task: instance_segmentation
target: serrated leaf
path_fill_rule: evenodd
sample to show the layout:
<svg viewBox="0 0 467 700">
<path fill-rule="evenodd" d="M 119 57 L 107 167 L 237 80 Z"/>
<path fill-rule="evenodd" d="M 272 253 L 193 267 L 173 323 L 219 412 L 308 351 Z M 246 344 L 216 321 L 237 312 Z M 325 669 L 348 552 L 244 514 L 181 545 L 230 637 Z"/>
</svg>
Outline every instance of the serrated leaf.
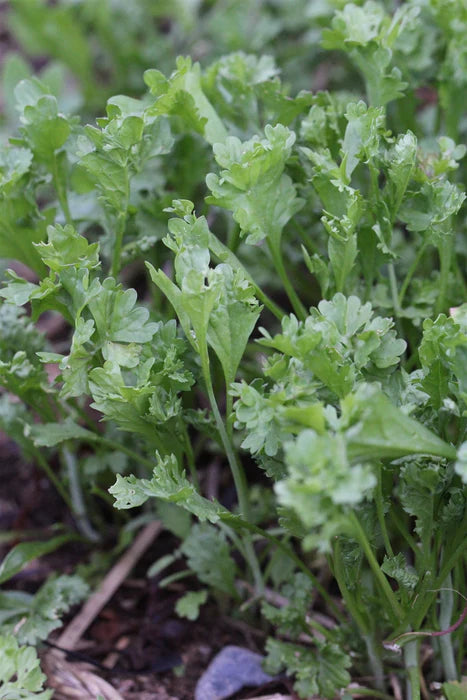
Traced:
<svg viewBox="0 0 467 700">
<path fill-rule="evenodd" d="M 230 548 L 224 534 L 211 525 L 205 523 L 193 526 L 189 535 L 182 545 L 181 550 L 186 557 L 189 566 L 196 574 L 201 582 L 233 597 L 238 599 L 238 594 L 235 587 L 235 579 L 237 568 L 234 560 L 230 554 Z"/>
<path fill-rule="evenodd" d="M 412 591 L 417 585 L 419 578 L 413 569 L 408 566 L 404 556 L 402 553 L 398 553 L 396 556 L 392 557 L 385 556 L 383 563 L 381 565 L 381 570 L 389 576 L 395 579 L 401 587 Z"/>
<path fill-rule="evenodd" d="M 49 700 L 52 696 L 53 690 L 42 690 L 47 677 L 41 672 L 38 658 L 34 648 L 26 646 L 20 647 L 14 635 L 1 635 L 0 640 L 0 697 L 7 699 L 35 698 L 39 700 Z"/>
<path fill-rule="evenodd" d="M 88 585 L 78 576 L 62 576 L 49 578 L 34 595 L 23 594 L 21 598 L 14 592 L 6 591 L 0 601 L 2 612 L 7 608 L 8 619 L 4 613 L 2 621 L 4 628 L 14 630 L 20 644 L 29 644 L 34 645 L 48 637 L 51 631 L 61 626 L 61 617 L 74 605 L 82 601 L 88 592 Z"/>
<path fill-rule="evenodd" d="M 189 591 L 176 601 L 175 609 L 178 615 L 193 621 L 198 618 L 200 608 L 206 601 L 209 593 L 205 590 L 199 591 Z"/>
<path fill-rule="evenodd" d="M 302 207 L 304 202 L 296 197 L 296 190 L 289 176 L 282 173 L 295 141 L 295 133 L 278 123 L 275 127 L 269 125 L 265 127 L 265 139 L 257 136 L 242 144 L 237 137 L 228 137 L 224 144 L 217 144 L 214 148 L 215 159 L 222 169 L 219 176 L 213 173 L 207 176 L 206 181 L 212 195 L 207 198 L 208 202 L 231 210 L 235 219 L 239 224 L 247 243 L 254 244 L 268 237 L 277 245 L 283 228 L 293 215 Z"/>
<path fill-rule="evenodd" d="M 188 123 L 192 127 L 202 132 L 209 143 L 213 144 L 224 141 L 227 135 L 226 129 L 214 108 L 202 90 L 200 68 L 198 63 L 192 64 L 191 58 L 177 57 L 177 69 L 168 80 L 156 69 L 147 70 L 144 75 L 144 80 L 157 99 L 154 105 L 148 109 L 148 114 L 180 114 Z"/>
<path fill-rule="evenodd" d="M 149 311 L 144 307 L 136 305 L 137 294 L 134 289 L 123 290 L 121 285 L 117 284 L 113 278 L 107 278 L 103 283 L 99 294 L 88 303 L 96 324 L 96 328 L 102 342 L 106 341 L 135 343 L 144 343 L 150 341 L 157 329 L 157 324 L 148 321 Z"/>
<path fill-rule="evenodd" d="M 175 504 L 189 511 L 202 521 L 208 520 L 212 522 L 217 522 L 224 510 L 218 503 L 205 499 L 198 493 L 180 469 L 174 454 L 163 458 L 158 457 L 158 464 L 154 469 L 152 480 L 140 479 L 134 476 L 123 477 L 119 474 L 115 483 L 108 491 L 115 497 L 115 507 L 121 509 L 131 508 L 139 506 L 152 497 L 158 498 Z"/>
<path fill-rule="evenodd" d="M 72 266 L 91 269 L 95 269 L 100 265 L 99 258 L 99 243 L 89 244 L 86 238 L 80 235 L 71 225 L 62 226 L 58 225 L 47 227 L 48 243 L 40 243 L 35 246 L 39 252 L 44 263 L 52 270 L 59 273 L 64 268 Z"/>
<path fill-rule="evenodd" d="M 351 663 L 350 658 L 336 645 L 326 642 L 317 644 L 316 651 L 297 644 L 293 644 L 269 638 L 266 644 L 267 657 L 265 663 L 266 670 L 273 675 L 285 670 L 287 675 L 295 677 L 294 688 L 300 698 L 306 698 L 317 695 L 324 698 L 334 698 L 338 692 L 350 682 L 350 676 L 347 670 Z"/>
</svg>

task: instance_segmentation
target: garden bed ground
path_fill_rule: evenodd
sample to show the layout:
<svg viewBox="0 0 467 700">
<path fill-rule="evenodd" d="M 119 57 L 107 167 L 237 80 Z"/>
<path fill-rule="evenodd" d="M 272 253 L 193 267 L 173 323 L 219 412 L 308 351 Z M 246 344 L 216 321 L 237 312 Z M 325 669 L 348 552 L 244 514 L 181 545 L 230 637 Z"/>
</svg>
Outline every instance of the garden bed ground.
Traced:
<svg viewBox="0 0 467 700">
<path fill-rule="evenodd" d="M 175 539 L 164 531 L 153 543 L 136 567 L 96 618 L 74 651 L 66 658 L 67 669 L 79 669 L 86 663 L 90 671 L 107 680 L 125 700 L 192 700 L 197 681 L 216 653 L 230 643 L 261 653 L 265 634 L 243 621 L 220 615 L 215 605 L 206 605 L 196 622 L 179 619 L 174 610 L 175 601 L 187 590 L 183 582 L 175 582 L 162 590 L 155 579 L 148 579 L 145 574 L 152 562 L 165 554 L 176 545 Z M 3 476 L 0 486 L 0 525 L 3 532 L 34 533 L 34 538 L 47 538 L 57 523 L 69 521 L 69 516 L 48 480 L 30 464 L 22 459 L 15 444 L 0 433 L 0 471 Z M 56 552 L 33 562 L 9 583 L 8 588 L 33 592 L 53 573 L 71 574 L 80 565 L 89 561 L 91 550 L 84 544 L 75 543 L 64 546 Z M 288 690 L 281 682 L 232 696 L 237 699 Z M 11 541 L 0 545 L 0 559 L 4 557 L 11 545 Z M 49 638 L 51 645 L 59 638 L 60 630 Z M 54 648 L 46 646 L 41 653 L 44 658 Z M 71 697 L 60 693 L 56 697 Z M 65 628 L 71 616 L 64 621 Z M 109 546 L 113 536 L 109 533 Z"/>
</svg>

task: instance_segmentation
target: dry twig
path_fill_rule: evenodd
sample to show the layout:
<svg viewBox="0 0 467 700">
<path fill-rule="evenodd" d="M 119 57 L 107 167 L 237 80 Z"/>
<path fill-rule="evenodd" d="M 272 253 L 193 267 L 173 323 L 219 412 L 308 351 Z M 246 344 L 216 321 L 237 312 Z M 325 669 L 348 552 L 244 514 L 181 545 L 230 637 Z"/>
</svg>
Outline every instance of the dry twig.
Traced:
<svg viewBox="0 0 467 700">
<path fill-rule="evenodd" d="M 97 589 L 90 597 L 80 611 L 62 633 L 55 644 L 62 649 L 53 648 L 44 658 L 44 669 L 47 675 L 49 686 L 55 689 L 56 700 L 71 700 L 75 698 L 82 700 L 93 700 L 100 695 L 106 700 L 123 700 L 122 696 L 105 680 L 93 672 L 87 664 L 66 661 L 65 653 L 74 649 L 85 632 L 120 586 L 143 554 L 160 532 L 162 528 L 161 523 L 156 521 L 149 524 L 138 534 L 133 543 L 106 575 Z"/>
<path fill-rule="evenodd" d="M 106 604 L 118 589 L 129 573 L 162 529 L 162 523 L 155 521 L 150 523 L 142 530 L 128 549 L 111 569 L 102 581 L 96 591 L 92 594 L 83 607 L 60 636 L 56 643 L 57 646 L 70 650 L 74 649 L 75 645 Z"/>
</svg>

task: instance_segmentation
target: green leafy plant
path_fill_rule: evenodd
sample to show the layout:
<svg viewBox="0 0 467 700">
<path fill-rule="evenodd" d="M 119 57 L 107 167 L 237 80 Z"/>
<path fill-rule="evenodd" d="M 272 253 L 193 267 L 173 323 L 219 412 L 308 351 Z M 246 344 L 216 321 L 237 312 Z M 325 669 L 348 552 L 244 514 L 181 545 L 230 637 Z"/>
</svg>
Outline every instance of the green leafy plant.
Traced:
<svg viewBox="0 0 467 700">
<path fill-rule="evenodd" d="M 20 116 L 17 130 L 0 152 L 0 255 L 12 262 L 0 291 L 0 378 L 6 393 L 0 400 L 0 426 L 47 475 L 67 505 L 79 533 L 97 548 L 109 497 L 115 507 L 112 526 L 118 532 L 128 511 L 145 505 L 145 517 L 158 517 L 181 542 L 148 570 L 163 585 L 190 577 L 190 587 L 175 606 L 179 615 L 194 620 L 207 599 L 239 616 L 246 612 L 268 631 L 266 668 L 293 677 L 298 697 L 389 697 L 388 675 L 395 674 L 407 685 L 406 697 L 417 700 L 428 680 L 443 684 L 446 697 L 454 696 L 464 672 L 467 514 L 467 332 L 465 216 L 465 122 L 460 95 L 467 79 L 462 34 L 467 28 L 464 2 L 411 0 L 395 10 L 390 2 L 295 4 L 246 2 L 211 3 L 175 3 L 162 14 L 171 20 L 169 36 L 183 25 L 214 43 L 209 61 L 180 57 L 165 71 L 148 68 L 137 86 L 128 70 L 111 80 L 133 94 L 108 96 L 104 116 L 88 126 L 64 103 L 47 74 L 37 78 L 9 68 L 21 81 L 9 94 Z M 22 643 L 35 644 L 56 626 L 57 617 L 86 593 L 84 584 L 62 576 L 47 582 L 31 597 L 8 591 L 0 595 L 0 620 Z M 13 2 L 12 26 L 34 54 L 52 29 L 76 20 L 85 42 L 96 11 L 89 3 L 29 3 Z M 80 59 L 54 43 L 49 51 L 83 82 L 82 104 L 95 105 L 100 90 L 89 72 L 90 48 Z M 9 578 L 42 549 L 28 543 L 11 550 L 0 567 L 0 582 Z M 209 498 L 204 474 L 212 459 L 223 468 L 235 495 Z M 70 335 L 59 349 L 34 326 L 44 314 L 59 316 Z M 115 66 L 126 64 L 126 50 L 106 33 L 106 20 L 99 16 L 95 31 Z M 299 76 L 320 64 L 328 90 L 301 90 Z M 128 36 L 156 11 L 139 1 Z M 247 18 L 258 17 L 257 55 L 249 54 Z M 290 36 L 309 42 L 290 61 Z M 433 663 L 421 666 L 421 647 L 431 647 Z M 138 47 L 133 63 L 141 76 L 146 64 Z M 6 636 L 15 662 L 20 665 L 23 652 Z M 279 40 L 278 58 L 259 54 Z M 58 368 L 52 381 L 44 369 L 52 364 Z"/>
<path fill-rule="evenodd" d="M 0 692 L 4 698 L 39 698 L 43 700 L 47 700 L 52 697 L 52 690 L 43 690 L 43 686 L 46 679 L 40 668 L 38 659 L 34 648 L 27 646 L 20 647 L 14 636 L 0 636 L 1 657 L 0 666 Z"/>
</svg>

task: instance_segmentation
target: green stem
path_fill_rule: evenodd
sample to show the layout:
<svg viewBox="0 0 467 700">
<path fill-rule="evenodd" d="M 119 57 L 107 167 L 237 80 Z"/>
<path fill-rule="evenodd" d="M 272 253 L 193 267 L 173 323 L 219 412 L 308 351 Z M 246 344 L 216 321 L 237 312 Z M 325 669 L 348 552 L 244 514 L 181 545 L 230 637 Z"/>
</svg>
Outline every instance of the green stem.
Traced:
<svg viewBox="0 0 467 700">
<path fill-rule="evenodd" d="M 351 268 L 350 264 L 355 256 L 354 237 L 357 234 L 352 234 L 346 242 L 339 243 L 344 247 L 344 253 L 342 263 L 338 271 L 334 270 L 334 274 L 336 283 L 336 290 L 341 293 L 345 293 L 346 282 Z"/>
<path fill-rule="evenodd" d="M 328 641 L 331 643 L 335 643 L 335 636 L 334 632 L 326 628 L 311 617 L 307 616 L 305 623 L 306 626 L 316 630 L 318 632 Z M 307 629 L 305 629 L 305 633 L 308 633 L 310 631 Z"/>
<path fill-rule="evenodd" d="M 417 543 L 411 535 L 407 530 L 404 524 L 395 509 L 391 509 L 391 518 L 393 522 L 397 529 L 408 545 L 412 550 L 417 557 L 419 550 Z"/>
<path fill-rule="evenodd" d="M 322 585 L 317 578 L 309 569 L 305 563 L 294 551 L 288 544 L 283 542 L 267 531 L 232 514 L 228 513 L 221 513 L 221 519 L 229 524 L 232 528 L 241 529 L 245 528 L 250 532 L 258 535 L 274 544 L 280 550 L 308 577 L 316 589 L 332 610 L 335 617 L 342 625 L 346 624 L 346 620 L 328 592 Z"/>
<path fill-rule="evenodd" d="M 200 490 L 198 477 L 194 455 L 193 450 L 187 428 L 185 423 L 183 423 L 183 432 L 185 444 L 185 451 L 188 465 L 192 480 L 195 487 L 198 491 Z"/>
<path fill-rule="evenodd" d="M 415 272 L 424 254 L 427 247 L 427 243 L 425 241 L 420 247 L 414 259 L 407 272 L 400 289 L 398 299 L 399 307 L 402 308 L 402 303 L 405 297 L 408 288 Z"/>
<path fill-rule="evenodd" d="M 228 245 L 229 249 L 235 254 L 236 253 L 240 243 L 240 228 L 238 224 L 234 228 L 229 236 Z"/>
<path fill-rule="evenodd" d="M 47 461 L 36 447 L 33 451 L 35 460 L 45 473 L 65 502 L 72 513 L 74 510 L 73 503 L 63 485 L 59 479 L 53 471 Z"/>
<path fill-rule="evenodd" d="M 203 340 L 199 339 L 202 370 L 208 396 L 214 416 L 219 434 L 225 451 L 236 489 L 240 512 L 243 518 L 248 521 L 250 520 L 248 491 L 245 476 L 234 452 L 225 427 L 224 422 L 220 413 L 214 392 L 210 373 L 208 353 L 207 349 L 201 349 L 202 341 Z"/>
<path fill-rule="evenodd" d="M 226 400 L 226 426 L 230 442 L 232 441 L 233 433 L 233 425 L 234 421 L 233 408 L 233 398 L 227 387 Z"/>
<path fill-rule="evenodd" d="M 377 485 L 375 493 L 375 499 L 378 519 L 387 555 L 391 558 L 394 554 L 389 537 L 385 521 L 384 506 L 382 486 L 382 467 L 380 464 L 377 469 Z"/>
<path fill-rule="evenodd" d="M 454 605 L 454 597 L 452 587 L 452 578 L 450 573 L 443 583 L 443 587 L 440 593 L 440 605 L 439 624 L 441 631 L 450 628 Z M 457 680 L 457 671 L 456 664 L 452 642 L 452 634 L 446 634 L 438 638 L 440 646 L 441 656 L 444 671 L 445 681 Z"/>
<path fill-rule="evenodd" d="M 412 605 L 407 611 L 404 619 L 396 632 L 398 634 L 404 633 L 408 630 L 418 631 L 429 610 L 434 600 L 435 594 L 428 592 L 434 589 L 434 584 L 433 575 L 430 569 L 421 575 L 419 583 L 415 590 L 415 596 Z"/>
<path fill-rule="evenodd" d="M 393 592 L 374 555 L 371 546 L 355 513 L 350 513 L 350 520 L 356 537 L 360 544 L 381 590 L 389 604 L 392 615 L 396 621 L 402 620 L 404 615 L 403 611 Z"/>
<path fill-rule="evenodd" d="M 408 614 L 404 621 L 405 628 L 413 620 L 412 629 L 419 630 L 430 608 L 434 601 L 439 589 L 460 558 L 465 555 L 465 540 L 467 521 L 467 511 L 464 516 L 463 522 L 459 527 L 449 549 L 450 554 L 445 554 L 439 575 L 434 581 L 430 581 L 429 572 L 425 575 L 427 582 L 419 593 L 418 599 Z"/>
<path fill-rule="evenodd" d="M 115 442 L 99 436 L 97 441 L 100 446 L 105 447 L 110 450 L 124 453 L 132 459 L 140 463 L 145 466 L 149 469 L 151 474 L 156 466 L 154 462 L 140 455 L 131 449 L 120 443 Z"/>
<path fill-rule="evenodd" d="M 408 676 L 407 689 L 407 700 L 420 700 L 421 696 L 419 663 L 418 660 L 418 652 L 419 644 L 418 640 L 407 643 L 404 649 L 404 661 Z"/>
<path fill-rule="evenodd" d="M 58 169 L 58 162 L 56 154 L 54 154 L 53 161 L 53 170 L 52 174 L 54 187 L 57 193 L 58 199 L 64 215 L 65 217 L 66 223 L 72 225 L 73 221 L 71 215 L 69 207 L 66 188 L 63 185 L 62 179 L 60 177 Z"/>
<path fill-rule="evenodd" d="M 452 233 L 445 233 L 438 248 L 440 263 L 440 274 L 437 300 L 436 307 L 436 313 L 440 313 L 446 310 L 446 306 L 448 293 L 448 288 L 450 275 L 452 254 L 453 250 L 453 237 Z"/>
<path fill-rule="evenodd" d="M 225 451 L 236 489 L 240 512 L 246 521 L 250 521 L 250 516 L 249 495 L 245 475 L 241 466 L 238 461 L 234 451 L 217 404 L 212 383 L 210 370 L 208 349 L 205 338 L 198 337 L 199 351 L 203 376 L 205 383 L 209 400 L 215 419 L 217 428 Z M 252 543 L 251 536 L 245 539 L 245 551 L 248 563 L 254 579 L 257 592 L 264 590 L 264 585 L 260 566 Z"/>
<path fill-rule="evenodd" d="M 467 511 L 463 522 L 459 528 L 457 534 L 452 543 L 450 549 L 450 554 L 446 554 L 444 558 L 440 573 L 433 583 L 429 586 L 429 590 L 425 596 L 420 596 L 420 604 L 414 606 L 413 614 L 414 622 L 413 628 L 418 630 L 420 627 L 436 597 L 438 589 L 443 586 L 443 583 L 458 561 L 465 553 L 465 540 L 467 517 Z"/>
<path fill-rule="evenodd" d="M 75 455 L 64 446 L 62 449 L 62 456 L 67 470 L 70 488 L 70 493 L 73 506 L 73 511 L 75 515 L 78 528 L 83 535 L 88 539 L 93 542 L 99 541 L 100 537 L 91 524 L 88 518 L 80 481 L 78 471 L 78 467 Z"/>
<path fill-rule="evenodd" d="M 370 634 L 370 628 L 360 611 L 345 583 L 345 577 L 339 538 L 336 536 L 333 547 L 333 572 L 338 584 L 339 589 L 348 609 L 350 614 L 359 628 L 364 638 L 368 637 Z"/>
<path fill-rule="evenodd" d="M 465 539 L 467 528 L 467 509 L 466 511 L 462 523 L 459 528 L 455 537 L 454 538 L 450 548 L 450 554 L 444 558 L 440 573 L 436 581 L 435 587 L 439 587 L 443 585 L 443 582 L 447 576 L 452 570 L 458 560 L 465 555 L 466 548 L 465 547 Z"/>
<path fill-rule="evenodd" d="M 367 650 L 371 670 L 374 677 L 374 681 L 376 686 L 380 691 L 384 691 L 384 671 L 379 650 L 381 645 L 375 649 L 375 641 L 372 635 L 367 635 L 364 637 Z"/>
<path fill-rule="evenodd" d="M 398 288 L 394 265 L 393 263 L 389 263 L 388 266 L 389 280 L 392 300 L 395 318 L 395 323 L 398 334 L 402 337 L 404 336 L 404 333 L 400 318 L 401 314 L 401 308 L 399 303 Z"/>
<path fill-rule="evenodd" d="M 307 317 L 307 313 L 306 309 L 296 293 L 290 281 L 284 266 L 282 256 L 280 250 L 280 246 L 270 239 L 269 239 L 268 243 L 274 265 L 284 287 L 284 289 L 287 295 L 295 313 L 299 320 L 303 320 Z"/>
<path fill-rule="evenodd" d="M 126 212 L 120 212 L 117 219 L 115 234 L 115 238 L 112 256 L 111 270 L 110 272 L 111 276 L 117 279 L 121 266 L 121 254 L 123 237 L 125 229 L 126 217 Z"/>
<path fill-rule="evenodd" d="M 321 254 L 316 245 L 311 239 L 310 235 L 307 235 L 303 227 L 294 219 L 292 219 L 292 223 L 299 234 L 305 248 L 310 255 L 317 255 L 321 257 Z"/>
<path fill-rule="evenodd" d="M 379 172 L 371 160 L 368 162 L 368 166 L 370 177 L 370 190 L 373 201 L 374 206 L 376 211 L 380 200 L 380 191 L 378 183 Z"/>
<path fill-rule="evenodd" d="M 397 280 L 393 263 L 389 263 L 388 268 L 390 287 L 392 300 L 395 314 L 397 317 L 400 315 L 401 309 L 399 302 L 399 299 L 397 287 Z"/>
<path fill-rule="evenodd" d="M 271 313 L 272 313 L 280 322 L 285 315 L 285 313 L 257 284 L 253 284 L 254 290 L 255 288 L 255 293 L 258 298 Z"/>
</svg>

